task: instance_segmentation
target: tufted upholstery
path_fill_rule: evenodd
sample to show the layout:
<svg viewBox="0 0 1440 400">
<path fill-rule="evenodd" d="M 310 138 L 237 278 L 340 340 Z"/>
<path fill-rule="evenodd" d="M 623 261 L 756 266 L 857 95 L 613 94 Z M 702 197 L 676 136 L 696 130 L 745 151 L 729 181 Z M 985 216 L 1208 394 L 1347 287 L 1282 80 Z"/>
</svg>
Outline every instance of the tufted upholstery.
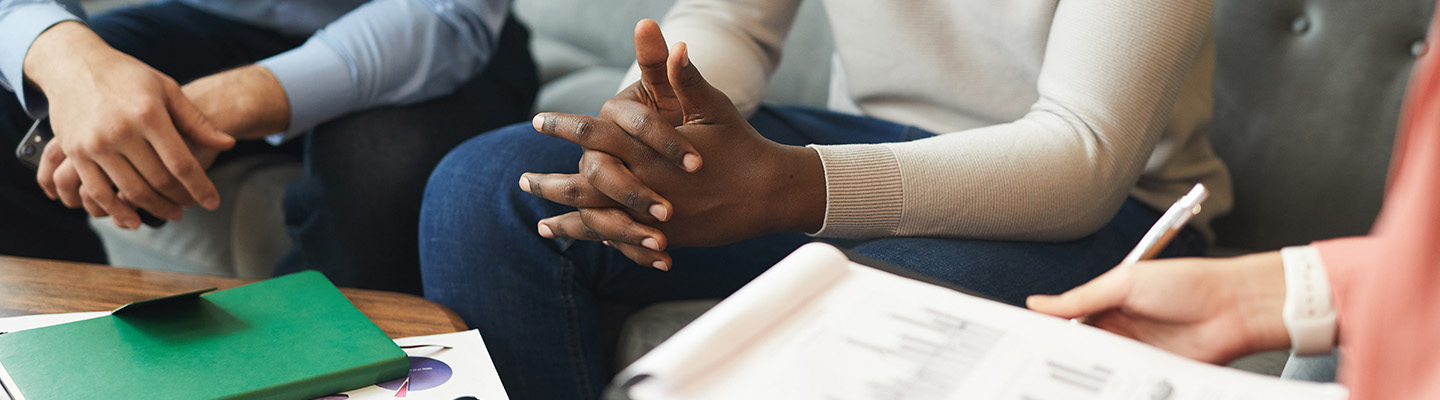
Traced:
<svg viewBox="0 0 1440 400">
<path fill-rule="evenodd" d="M 1233 174 L 1235 187 L 1235 211 L 1215 222 L 1219 245 L 1250 251 L 1270 250 L 1320 239 L 1366 233 L 1378 212 L 1400 106 L 1412 65 L 1422 48 L 1434 0 L 1221 0 L 1216 9 L 1217 66 L 1213 89 L 1215 112 L 1210 141 Z"/>
</svg>

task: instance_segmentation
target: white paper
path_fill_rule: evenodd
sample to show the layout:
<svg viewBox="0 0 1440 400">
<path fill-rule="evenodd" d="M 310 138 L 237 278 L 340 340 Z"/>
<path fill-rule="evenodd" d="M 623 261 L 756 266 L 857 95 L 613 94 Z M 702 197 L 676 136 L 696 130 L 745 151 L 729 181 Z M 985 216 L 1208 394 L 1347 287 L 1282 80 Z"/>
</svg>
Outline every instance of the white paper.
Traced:
<svg viewBox="0 0 1440 400">
<path fill-rule="evenodd" d="M 42 314 L 12 317 L 0 318 L 0 334 L 56 325 L 83 320 L 95 318 L 111 314 L 107 311 L 105 312 L 90 312 L 47 314 Z"/>
<path fill-rule="evenodd" d="M 1341 385 L 1291 381 L 1192 361 L 1101 330 L 956 292 L 834 258 L 839 251 L 825 245 L 807 245 L 755 281 L 765 281 L 775 271 L 826 262 L 832 275 L 837 268 L 845 271 L 842 279 L 788 313 L 788 319 L 769 326 L 754 326 L 747 343 L 715 360 L 704 374 L 671 375 L 669 353 L 694 352 L 667 341 L 626 370 L 621 381 L 636 382 L 629 392 L 634 399 L 904 399 L 1115 399 L 1222 400 L 1294 398 L 1315 399 L 1344 399 L 1349 395 Z M 675 336 L 706 336 L 704 332 L 690 333 L 692 327 L 720 326 L 726 322 L 706 314 Z M 718 311 L 743 293 L 738 293 L 715 307 Z M 745 311 L 727 306 L 730 315 Z M 665 363 L 651 363 L 652 357 Z"/>
<path fill-rule="evenodd" d="M 411 370 L 408 377 L 316 399 L 321 400 L 371 400 L 405 398 L 410 399 L 475 400 L 508 400 L 481 336 L 476 330 L 454 333 L 404 338 L 394 340 L 410 356 Z"/>
</svg>

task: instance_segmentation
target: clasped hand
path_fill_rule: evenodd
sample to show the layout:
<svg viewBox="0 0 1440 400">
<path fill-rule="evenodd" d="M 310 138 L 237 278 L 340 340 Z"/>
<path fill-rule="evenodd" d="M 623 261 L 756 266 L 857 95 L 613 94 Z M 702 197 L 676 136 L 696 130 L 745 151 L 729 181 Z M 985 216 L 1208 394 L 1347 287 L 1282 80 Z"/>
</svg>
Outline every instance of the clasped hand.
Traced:
<svg viewBox="0 0 1440 400">
<path fill-rule="evenodd" d="M 62 200 L 70 208 L 83 207 L 93 216 L 113 215 L 117 226 L 133 229 L 139 226 L 138 206 L 168 220 L 180 219 L 181 209 L 197 203 L 212 210 L 219 204 L 219 195 L 204 170 L 209 158 L 234 145 L 234 139 L 212 126 L 182 92 L 176 81 L 139 61 L 110 47 L 79 23 L 61 23 L 38 37 L 25 61 L 25 72 L 48 97 L 55 137 L 43 152 L 36 179 L 49 198 Z"/>
<path fill-rule="evenodd" d="M 793 230 L 787 209 L 795 203 L 792 181 L 802 178 L 815 179 L 816 171 L 798 177 L 790 161 L 810 156 L 818 166 L 818 155 L 808 148 L 781 145 L 765 139 L 748 123 L 725 94 L 707 82 L 690 61 L 685 43 L 678 43 L 669 51 L 656 23 L 646 19 L 638 24 L 634 36 L 642 79 L 605 103 L 598 117 L 551 113 L 537 115 L 533 122 L 537 131 L 576 143 L 584 148 L 577 174 L 524 174 L 520 179 L 521 189 L 548 200 L 576 207 L 578 211 L 540 220 L 537 229 L 541 236 L 605 242 L 640 264 L 667 271 L 674 262 L 664 250 L 671 247 L 723 245 L 770 232 Z M 819 172 L 821 196 L 823 202 L 823 172 Z"/>
</svg>

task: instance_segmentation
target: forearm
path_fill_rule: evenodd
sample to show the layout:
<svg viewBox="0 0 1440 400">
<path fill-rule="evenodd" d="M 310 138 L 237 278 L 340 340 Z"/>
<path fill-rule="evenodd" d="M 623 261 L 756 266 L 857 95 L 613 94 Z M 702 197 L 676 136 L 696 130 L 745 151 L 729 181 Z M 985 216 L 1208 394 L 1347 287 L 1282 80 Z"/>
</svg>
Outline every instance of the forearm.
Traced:
<svg viewBox="0 0 1440 400">
<path fill-rule="evenodd" d="M 1123 203 L 1167 129 L 1178 96 L 1193 68 L 1204 60 L 1209 28 L 1210 2 L 1203 1 L 1178 4 L 1126 0 L 1122 2 L 1061 2 L 1055 14 L 1035 88 L 1039 95 L 1029 112 L 1011 122 L 949 133 L 917 141 L 880 145 L 854 145 L 841 148 L 818 147 L 824 158 L 830 198 L 823 236 L 862 238 L 894 236 L 920 236 L 1020 240 L 1064 241 L 1084 237 L 1104 225 Z"/>
<path fill-rule="evenodd" d="M 51 27 L 38 36 L 32 44 L 24 59 L 23 72 L 27 79 L 43 92 L 62 91 L 70 84 L 77 83 L 77 78 L 88 75 L 87 71 L 92 71 L 103 67 L 104 59 L 114 56 L 116 52 L 86 26 L 76 21 L 64 21 Z"/>
<path fill-rule="evenodd" d="M 0 87 L 13 91 L 23 107 L 33 115 L 40 115 L 45 109 L 44 97 L 28 89 L 26 83 L 29 79 L 24 72 L 25 59 L 37 39 L 56 25 L 66 21 L 79 21 L 83 15 L 76 1 L 26 0 L 0 0 Z"/>
<path fill-rule="evenodd" d="M 285 131 L 289 125 L 290 107 L 283 88 L 267 68 L 257 65 L 249 65 L 197 79 L 181 88 L 205 117 L 219 129 L 239 139 L 259 139 L 267 135 Z"/>
</svg>

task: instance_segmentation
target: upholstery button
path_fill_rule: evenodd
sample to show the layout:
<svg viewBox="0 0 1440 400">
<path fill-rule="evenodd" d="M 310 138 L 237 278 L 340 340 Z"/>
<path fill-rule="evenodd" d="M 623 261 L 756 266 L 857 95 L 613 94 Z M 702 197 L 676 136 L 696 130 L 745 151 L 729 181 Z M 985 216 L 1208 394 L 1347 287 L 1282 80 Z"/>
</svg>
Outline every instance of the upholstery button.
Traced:
<svg viewBox="0 0 1440 400">
<path fill-rule="evenodd" d="M 1310 22 L 1308 18 L 1303 15 L 1299 15 L 1292 21 L 1291 28 L 1292 32 L 1297 34 L 1301 34 L 1306 32 L 1310 27 Z"/>
<path fill-rule="evenodd" d="M 1426 43 L 1422 40 L 1416 40 L 1410 47 L 1410 52 L 1413 56 L 1418 58 L 1425 54 L 1428 49 Z"/>
</svg>

